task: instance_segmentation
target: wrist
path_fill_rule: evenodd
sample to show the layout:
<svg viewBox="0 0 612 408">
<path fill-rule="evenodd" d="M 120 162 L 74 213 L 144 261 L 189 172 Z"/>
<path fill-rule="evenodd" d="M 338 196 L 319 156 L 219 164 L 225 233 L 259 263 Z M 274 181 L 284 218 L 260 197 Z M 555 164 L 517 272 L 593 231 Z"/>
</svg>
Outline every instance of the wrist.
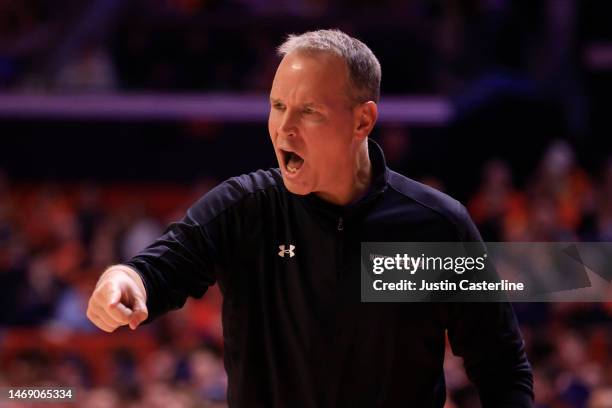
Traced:
<svg viewBox="0 0 612 408">
<path fill-rule="evenodd" d="M 146 297 L 146 290 L 142 279 L 138 272 L 135 271 L 132 267 L 122 264 L 117 264 L 111 266 L 107 268 L 101 276 L 98 282 L 97 286 L 104 283 L 108 279 L 120 276 L 129 278 L 128 279 L 136 285 L 142 294 Z"/>
</svg>

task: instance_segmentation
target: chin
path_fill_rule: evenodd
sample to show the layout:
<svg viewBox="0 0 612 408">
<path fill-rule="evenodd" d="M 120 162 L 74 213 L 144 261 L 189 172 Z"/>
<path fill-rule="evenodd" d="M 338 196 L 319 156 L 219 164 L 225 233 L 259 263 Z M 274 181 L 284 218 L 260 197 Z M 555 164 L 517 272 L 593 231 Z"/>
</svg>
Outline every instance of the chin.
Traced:
<svg viewBox="0 0 612 408">
<path fill-rule="evenodd" d="M 288 180 L 284 177 L 283 176 L 283 181 L 285 186 L 287 190 L 294 194 L 299 195 L 307 195 L 311 193 L 311 189 L 304 185 L 301 185 L 292 180 Z"/>
</svg>

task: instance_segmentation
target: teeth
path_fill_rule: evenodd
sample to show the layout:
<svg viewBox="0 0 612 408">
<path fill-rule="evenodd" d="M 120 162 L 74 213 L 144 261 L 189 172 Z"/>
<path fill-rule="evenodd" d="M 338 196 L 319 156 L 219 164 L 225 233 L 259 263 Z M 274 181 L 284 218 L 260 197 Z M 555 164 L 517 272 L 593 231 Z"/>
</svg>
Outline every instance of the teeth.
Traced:
<svg viewBox="0 0 612 408">
<path fill-rule="evenodd" d="M 298 170 L 297 169 L 290 165 L 287 165 L 287 170 L 292 173 L 294 173 Z"/>
</svg>

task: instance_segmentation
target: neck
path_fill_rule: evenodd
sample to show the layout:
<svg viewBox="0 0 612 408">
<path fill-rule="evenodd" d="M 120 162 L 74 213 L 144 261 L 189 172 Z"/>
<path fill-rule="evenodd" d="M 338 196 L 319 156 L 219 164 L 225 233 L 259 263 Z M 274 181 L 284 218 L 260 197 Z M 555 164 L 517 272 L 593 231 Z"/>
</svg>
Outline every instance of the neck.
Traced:
<svg viewBox="0 0 612 408">
<path fill-rule="evenodd" d="M 366 192 L 371 182 L 372 174 L 372 168 L 369 156 L 367 139 L 355 148 L 358 150 L 351 156 L 355 159 L 350 167 L 354 170 L 346 175 L 343 180 L 339 179 L 337 183 L 335 191 L 325 192 L 321 191 L 316 193 L 320 198 L 337 205 L 344 206 L 356 201 L 362 197 Z"/>
</svg>

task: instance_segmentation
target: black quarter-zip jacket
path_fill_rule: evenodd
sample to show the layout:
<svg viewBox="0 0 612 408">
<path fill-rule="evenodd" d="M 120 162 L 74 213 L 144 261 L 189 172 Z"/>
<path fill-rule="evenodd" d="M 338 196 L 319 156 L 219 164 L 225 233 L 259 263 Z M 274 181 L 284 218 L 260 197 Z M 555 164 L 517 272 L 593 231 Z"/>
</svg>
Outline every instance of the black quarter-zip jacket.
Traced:
<svg viewBox="0 0 612 408">
<path fill-rule="evenodd" d="M 228 401 L 230 408 L 396 408 L 443 408 L 445 397 L 443 363 L 446 332 L 454 353 L 464 358 L 467 374 L 477 387 L 484 408 L 532 407 L 532 375 L 514 313 L 508 303 L 361 303 L 360 298 L 360 242 L 424 242 L 481 241 L 479 234 L 463 206 L 451 197 L 387 169 L 381 149 L 372 141 L 368 142 L 372 169 L 372 183 L 366 195 L 354 204 L 340 208 L 313 195 L 297 196 L 285 189 L 279 169 L 261 170 L 224 181 L 194 204 L 181 221 L 170 225 L 162 237 L 126 263 L 139 273 L 146 286 L 149 321 L 167 311 L 183 307 L 187 297 L 199 298 L 217 281 L 223 294 L 224 363 L 228 374 Z"/>
</svg>

